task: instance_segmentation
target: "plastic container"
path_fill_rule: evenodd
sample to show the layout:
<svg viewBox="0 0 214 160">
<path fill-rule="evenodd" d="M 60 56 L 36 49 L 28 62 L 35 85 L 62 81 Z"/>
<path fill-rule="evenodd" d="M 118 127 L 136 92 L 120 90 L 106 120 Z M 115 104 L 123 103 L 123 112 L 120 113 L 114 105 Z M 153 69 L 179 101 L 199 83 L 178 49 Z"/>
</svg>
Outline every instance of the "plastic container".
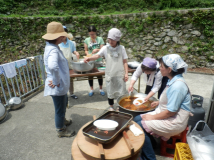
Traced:
<svg viewBox="0 0 214 160">
<path fill-rule="evenodd" d="M 188 144 L 184 143 L 176 143 L 176 147 L 175 151 L 174 160 L 194 160 L 192 156 L 191 151 Z"/>
<path fill-rule="evenodd" d="M 213 160 L 214 158 L 214 134 L 210 129 L 207 124 L 203 121 L 199 121 L 195 126 L 193 130 L 187 134 L 187 141 L 191 150 L 194 160 Z M 203 126 L 202 130 L 198 130 L 198 125 L 199 125 Z"/>
<path fill-rule="evenodd" d="M 203 101 L 203 97 L 196 95 L 192 95 L 192 104 L 191 113 L 194 115 L 189 117 L 188 126 L 190 125 L 192 129 L 193 128 L 194 128 L 197 122 L 201 120 L 204 120 L 205 116 L 205 111 L 203 107 L 202 108 Z M 204 126 L 199 125 L 198 128 L 202 128 Z"/>
</svg>

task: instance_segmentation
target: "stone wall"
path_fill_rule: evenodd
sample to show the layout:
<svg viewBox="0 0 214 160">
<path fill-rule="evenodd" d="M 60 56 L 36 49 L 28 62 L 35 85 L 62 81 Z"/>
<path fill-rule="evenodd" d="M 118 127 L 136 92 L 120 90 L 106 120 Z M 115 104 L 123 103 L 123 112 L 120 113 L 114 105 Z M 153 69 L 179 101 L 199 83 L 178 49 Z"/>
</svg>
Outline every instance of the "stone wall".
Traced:
<svg viewBox="0 0 214 160">
<path fill-rule="evenodd" d="M 199 54 L 197 51 L 201 50 L 201 48 L 195 45 L 195 42 L 200 43 L 205 46 L 209 43 L 205 41 L 206 37 L 200 27 L 187 22 L 186 23 L 176 24 L 166 19 L 162 23 L 156 22 L 151 25 L 143 25 L 147 30 L 141 33 L 137 34 L 132 34 L 127 31 L 126 27 L 122 27 L 117 25 L 103 25 L 99 26 L 98 35 L 102 37 L 107 42 L 107 33 L 108 28 L 114 27 L 118 27 L 122 31 L 123 35 L 121 39 L 121 44 L 125 46 L 129 59 L 133 59 L 141 61 L 145 57 L 161 58 L 165 54 L 175 53 L 180 54 L 189 65 L 190 68 L 203 67 L 214 68 L 214 64 L 213 62 L 214 58 L 214 54 L 213 50 L 214 46 L 206 51 Z M 81 28 L 75 28 L 75 26 L 71 24 L 66 24 L 69 30 L 75 30 L 75 39 L 74 39 L 77 43 L 77 48 L 83 56 L 84 53 L 83 48 L 84 43 L 84 39 L 88 36 L 87 32 L 82 32 Z M 135 19 L 138 14 L 131 14 L 127 15 L 121 15 L 113 16 L 115 22 L 119 23 L 118 19 L 122 17 L 131 20 Z M 198 11 L 196 10 L 182 10 L 177 12 L 185 16 L 190 11 Z M 154 13 L 143 13 L 139 15 L 144 18 L 147 18 Z M 161 16 L 165 17 L 164 12 L 153 12 Z M 207 9 L 202 9 L 203 11 L 207 12 Z"/>
<path fill-rule="evenodd" d="M 45 44 L 41 37 L 46 32 L 46 24 L 52 21 L 58 21 L 66 25 L 68 29 L 74 36 L 74 40 L 77 44 L 77 50 L 84 56 L 84 39 L 88 36 L 87 27 L 92 24 L 96 26 L 98 31 L 98 35 L 102 37 L 106 43 L 108 30 L 113 27 L 119 28 L 123 34 L 121 40 L 121 44 L 125 46 L 129 59 L 141 60 L 145 57 L 150 57 L 159 58 L 166 54 L 173 53 L 177 53 L 181 55 L 191 67 L 207 67 L 214 68 L 214 54 L 213 50 L 214 46 L 213 32 L 214 26 L 211 22 L 214 17 L 214 11 L 211 9 L 202 9 L 198 10 L 163 11 L 146 13 L 120 15 L 88 17 L 47 17 L 43 18 L 37 17 L 24 18 L 30 21 L 29 24 L 36 26 L 30 32 L 26 33 L 26 37 L 20 34 L 25 28 L 33 26 L 28 26 L 22 24 L 25 22 L 19 22 L 19 25 L 23 28 L 17 34 L 13 33 L 14 37 L 19 36 L 20 40 L 15 40 L 8 36 L 11 32 L 5 32 L 7 36 L 4 40 L 0 40 L 1 48 L 0 54 L 4 56 L 5 61 L 8 61 L 8 56 L 3 55 L 15 47 L 16 53 L 18 49 L 18 54 L 15 58 L 23 58 L 25 57 L 43 53 Z M 202 19 L 206 18 L 204 23 L 202 23 L 197 19 L 198 17 Z M 36 36 L 32 39 L 32 35 Z M 7 43 L 2 44 L 3 41 Z M 210 25 L 210 28 L 206 27 Z"/>
</svg>

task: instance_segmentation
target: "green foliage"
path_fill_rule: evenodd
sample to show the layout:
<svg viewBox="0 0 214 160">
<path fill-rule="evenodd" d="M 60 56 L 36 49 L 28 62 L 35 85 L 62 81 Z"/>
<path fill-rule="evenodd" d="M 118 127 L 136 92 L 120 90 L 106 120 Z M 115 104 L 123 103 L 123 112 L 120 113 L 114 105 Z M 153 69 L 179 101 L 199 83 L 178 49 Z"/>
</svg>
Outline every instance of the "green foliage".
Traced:
<svg viewBox="0 0 214 160">
<path fill-rule="evenodd" d="M 0 13 L 4 13 L 4 14 L 10 10 L 11 9 L 13 9 L 11 8 L 15 5 L 14 4 L 13 0 L 6 0 L 8 1 L 4 0 L 0 0 Z"/>
<path fill-rule="evenodd" d="M 56 8 L 60 8 L 60 6 L 61 6 L 67 1 L 65 0 L 54 0 L 53 3 Z"/>
<path fill-rule="evenodd" d="M 104 11 L 104 6 L 103 8 L 102 6 L 98 8 L 98 13 L 100 14 L 104 13 L 105 9 Z"/>
<path fill-rule="evenodd" d="M 29 14 L 36 15 L 42 13 L 42 15 L 63 15 L 70 14 L 75 15 L 79 14 L 83 15 L 94 14 L 106 14 L 115 12 L 119 12 L 127 13 L 143 11 L 152 10 L 178 9 L 183 8 L 214 7 L 214 0 L 129 0 L 131 1 L 125 0 L 68 0 L 33 0 L 35 1 L 27 0 L 0 0 L 0 14 L 11 15 L 9 14 L 31 15 Z M 58 11 L 61 14 L 57 14 Z"/>
<path fill-rule="evenodd" d="M 154 25 L 158 28 L 164 26 L 166 26 L 169 21 L 175 26 L 185 25 L 192 23 L 194 27 L 205 35 L 205 39 L 203 40 L 199 39 L 199 37 L 195 37 L 190 41 L 194 41 L 194 45 L 186 44 L 189 50 L 199 47 L 201 49 L 194 51 L 196 55 L 202 55 L 206 52 L 209 52 L 214 44 L 214 24 L 213 20 L 214 16 L 214 10 L 207 10 L 205 11 L 201 10 L 189 11 L 185 14 L 181 14 L 176 11 L 166 11 L 162 13 L 158 12 L 149 13 L 147 18 L 143 17 L 142 14 L 126 15 L 120 15 L 112 16 L 114 15 L 102 16 L 73 16 L 68 14 L 65 16 L 61 16 L 65 11 L 60 12 L 56 10 L 44 10 L 39 12 L 40 16 L 34 17 L 23 17 L 19 16 L 15 17 L 8 17 L 0 18 L 0 24 L 1 28 L 0 37 L 1 40 L 0 45 L 1 48 L 0 53 L 5 53 L 3 54 L 8 55 L 17 51 L 14 56 L 9 56 L 13 61 L 13 58 L 17 58 L 18 52 L 23 51 L 25 55 L 38 54 L 42 54 L 44 47 L 37 47 L 41 45 L 41 36 L 46 33 L 46 25 L 52 21 L 57 21 L 63 24 L 72 24 L 73 27 L 69 28 L 69 31 L 75 36 L 79 31 L 83 32 L 77 34 L 87 34 L 87 26 L 94 24 L 98 30 L 102 30 L 107 33 L 110 28 L 115 27 L 119 28 L 123 28 L 122 32 L 124 37 L 142 38 L 141 34 L 142 35 L 146 35 L 149 33 L 153 34 Z M 160 51 L 160 55 L 166 54 L 169 48 Z M 8 60 L 8 56 L 4 56 L 0 62 L 0 63 L 5 61 L 5 59 Z M 47 14 L 55 15 L 48 17 L 43 15 Z M 99 9 L 101 8 L 105 9 L 104 5 L 100 5 Z M 126 46 L 127 42 L 120 41 Z M 41 1 L 34 1 L 34 5 Z M 14 45 L 12 46 L 8 46 L 8 42 Z M 120 10 L 123 6 L 121 3 Z M 26 46 L 20 48 L 18 46 Z M 25 44 L 27 41 L 29 45 Z M 83 6 L 81 10 L 84 10 Z M 75 12 L 74 10 L 69 12 Z"/>
<path fill-rule="evenodd" d="M 213 7 L 214 3 L 214 0 L 160 0 L 156 3 L 155 3 L 154 7 L 158 10 L 160 10 L 168 8 L 194 8 L 201 7 L 199 8 L 208 7 Z"/>
</svg>

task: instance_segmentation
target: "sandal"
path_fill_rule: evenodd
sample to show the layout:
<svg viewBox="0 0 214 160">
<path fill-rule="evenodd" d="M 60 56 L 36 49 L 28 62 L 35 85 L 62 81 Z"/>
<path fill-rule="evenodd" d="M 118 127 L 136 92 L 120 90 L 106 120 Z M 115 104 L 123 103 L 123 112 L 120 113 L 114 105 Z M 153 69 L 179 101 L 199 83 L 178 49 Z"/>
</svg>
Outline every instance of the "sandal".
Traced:
<svg viewBox="0 0 214 160">
<path fill-rule="evenodd" d="M 74 99 L 78 99 L 78 97 L 77 96 L 73 94 L 74 95 L 69 96 L 72 97 Z"/>
<path fill-rule="evenodd" d="M 115 111 L 119 112 L 119 106 L 118 108 L 117 106 Z"/>
<path fill-rule="evenodd" d="M 108 111 L 115 111 L 113 107 L 109 107 Z"/>
<path fill-rule="evenodd" d="M 103 97 L 105 94 L 106 93 L 102 90 L 101 89 L 100 93 Z"/>
<path fill-rule="evenodd" d="M 88 94 L 90 98 L 92 95 L 93 97 L 94 92 L 92 91 Z"/>
</svg>

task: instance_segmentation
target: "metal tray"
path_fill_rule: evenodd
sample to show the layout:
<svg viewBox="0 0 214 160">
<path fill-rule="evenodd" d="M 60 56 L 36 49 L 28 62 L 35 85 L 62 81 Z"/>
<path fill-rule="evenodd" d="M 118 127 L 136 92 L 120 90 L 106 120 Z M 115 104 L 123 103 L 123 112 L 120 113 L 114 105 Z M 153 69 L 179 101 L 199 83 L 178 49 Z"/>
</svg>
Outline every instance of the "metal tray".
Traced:
<svg viewBox="0 0 214 160">
<path fill-rule="evenodd" d="M 90 138 L 94 139 L 100 143 L 105 144 L 109 143 L 115 139 L 118 135 L 118 134 L 124 130 L 126 126 L 130 123 L 133 118 L 134 117 L 130 114 L 124 113 L 125 112 L 108 111 L 96 119 L 96 120 L 103 119 L 107 119 L 117 121 L 119 124 L 117 128 L 115 130 L 111 131 L 106 131 L 108 132 L 101 130 L 97 129 L 96 126 L 93 125 L 93 123 L 95 120 L 88 125 L 82 130 L 84 135 Z"/>
</svg>

